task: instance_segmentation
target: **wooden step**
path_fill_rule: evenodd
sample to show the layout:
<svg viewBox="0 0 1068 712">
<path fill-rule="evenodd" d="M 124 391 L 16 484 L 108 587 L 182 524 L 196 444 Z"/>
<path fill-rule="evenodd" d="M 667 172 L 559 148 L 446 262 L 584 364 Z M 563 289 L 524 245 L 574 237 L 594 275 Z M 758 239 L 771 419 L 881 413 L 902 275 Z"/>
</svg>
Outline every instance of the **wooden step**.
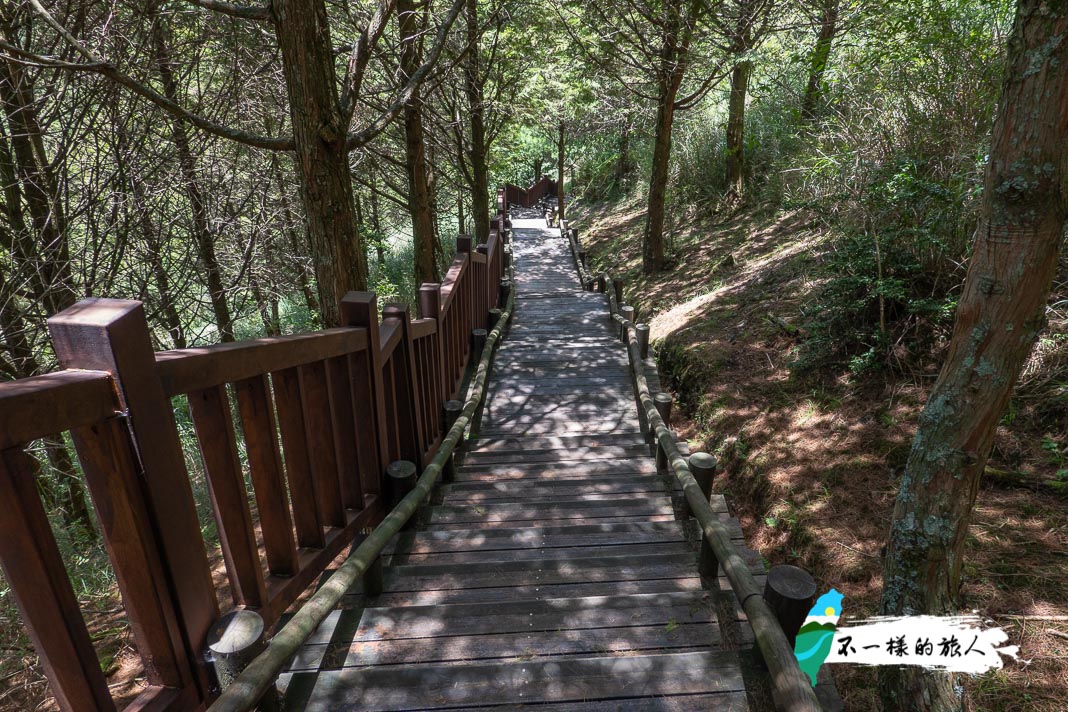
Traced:
<svg viewBox="0 0 1068 712">
<path fill-rule="evenodd" d="M 546 450 L 568 448 L 577 446 L 598 447 L 607 445 L 622 446 L 644 444 L 646 439 L 640 431 L 629 433 L 617 433 L 601 435 L 593 435 L 521 436 L 494 438 L 482 437 L 467 444 L 466 453 L 481 452 Z"/>
<path fill-rule="evenodd" d="M 648 475 L 576 481 L 559 481 L 537 484 L 511 480 L 498 482 L 463 483 L 441 486 L 442 504 L 477 504 L 496 501 L 554 501 L 573 496 L 599 494 L 626 495 L 640 493 L 665 494 L 663 479 L 657 476 Z M 478 488 L 470 487 L 474 483 Z"/>
<path fill-rule="evenodd" d="M 427 605 L 445 605 L 455 603 L 471 603 L 494 604 L 507 601 L 536 599 L 546 597 L 575 597 L 703 590 L 700 580 L 694 572 L 687 576 L 658 579 L 642 579 L 627 581 L 586 581 L 549 584 L 487 586 L 478 588 L 436 589 L 425 591 L 399 591 L 383 593 L 374 599 L 377 606 Z"/>
<path fill-rule="evenodd" d="M 500 549 L 567 547 L 579 542 L 586 546 L 617 545 L 646 542 L 680 542 L 685 540 L 677 522 L 653 522 L 646 523 L 543 526 L 539 527 L 483 531 L 476 529 L 469 530 L 401 532 L 392 551 L 413 554 L 440 552 L 481 551 Z"/>
<path fill-rule="evenodd" d="M 526 463 L 549 462 L 615 460 L 633 458 L 650 457 L 649 449 L 645 442 L 625 446 L 609 445 L 587 446 L 547 449 L 526 448 L 521 450 L 502 450 L 490 452 L 480 451 L 469 451 L 463 454 L 460 464 L 473 466 L 478 465 L 517 462 Z"/>
<path fill-rule="evenodd" d="M 405 565 L 391 566 L 386 573 L 384 591 L 389 592 L 471 588 L 586 583 L 598 581 L 632 581 L 648 579 L 667 579 L 690 578 L 695 575 L 695 553 L 684 551 L 678 554 L 643 556 L 593 556 L 562 561 L 533 560 L 529 561 L 502 561 L 489 566 L 481 564 Z"/>
<path fill-rule="evenodd" d="M 467 481 L 534 478 L 551 480 L 558 479 L 585 479 L 596 476 L 620 474 L 656 474 L 655 461 L 648 457 L 633 458 L 605 459 L 580 463 L 512 463 L 474 466 L 461 465 L 456 468 L 456 481 Z"/>
<path fill-rule="evenodd" d="M 583 495 L 556 502 L 532 503 L 488 503 L 480 505 L 442 505 L 429 508 L 429 523 L 476 523 L 480 525 L 493 522 L 516 521 L 528 521 L 543 522 L 549 520 L 578 519 L 590 519 L 602 517 L 661 515 L 672 515 L 673 510 L 666 494 L 651 495 L 633 495 L 623 499 L 615 495 Z"/>
<path fill-rule="evenodd" d="M 308 712 L 358 710 L 448 709 L 463 705 L 482 703 L 503 691 L 512 703 L 569 703 L 632 697 L 654 698 L 659 696 L 741 692 L 745 689 L 736 654 L 720 652 L 686 652 L 616 657 L 600 656 L 568 658 L 565 664 L 552 659 L 447 665 L 435 664 L 390 665 L 319 672 L 314 688 L 304 709 Z"/>
</svg>

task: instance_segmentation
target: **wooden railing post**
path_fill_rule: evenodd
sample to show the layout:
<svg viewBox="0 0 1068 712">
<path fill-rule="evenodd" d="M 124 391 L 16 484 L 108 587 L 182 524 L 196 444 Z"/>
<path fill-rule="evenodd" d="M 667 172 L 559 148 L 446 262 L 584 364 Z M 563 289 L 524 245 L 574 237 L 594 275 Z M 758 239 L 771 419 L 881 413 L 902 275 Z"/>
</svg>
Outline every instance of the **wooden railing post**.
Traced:
<svg viewBox="0 0 1068 712">
<path fill-rule="evenodd" d="M 353 356 L 354 387 L 353 391 L 355 402 L 368 404 L 368 408 L 363 409 L 370 422 L 359 423 L 357 435 L 358 452 L 364 493 L 381 494 L 388 450 L 385 410 L 385 393 L 382 374 L 380 334 L 376 295 L 372 292 L 353 292 L 346 293 L 341 302 L 342 323 L 347 326 L 366 328 L 369 348 Z"/>
<path fill-rule="evenodd" d="M 432 366 L 435 370 L 432 379 L 436 387 L 434 397 L 434 402 L 443 402 L 449 397 L 445 365 L 446 337 L 444 331 L 444 325 L 441 316 L 441 283 L 425 283 L 420 286 L 419 299 L 419 312 L 421 318 L 432 318 L 436 320 L 436 333 L 433 340 L 434 346 L 434 362 Z"/>
<path fill-rule="evenodd" d="M 717 461 L 715 457 L 707 453 L 692 453 L 687 460 L 690 470 L 705 496 L 706 501 L 710 499 L 712 492 L 712 488 L 717 466 Z M 682 503 L 682 511 L 685 519 L 693 515 L 689 503 L 684 497 Z"/>
<path fill-rule="evenodd" d="M 633 322 L 635 314 L 634 307 L 627 305 L 623 305 L 619 307 L 620 313 L 624 320 Z M 626 343 L 628 335 L 628 328 L 625 323 L 621 323 L 619 335 L 620 340 Z"/>
<path fill-rule="evenodd" d="M 649 358 L 649 346 L 650 328 L 648 324 L 637 324 L 635 328 L 635 332 L 638 342 L 640 350 L 640 355 L 643 360 Z"/>
<path fill-rule="evenodd" d="M 671 416 L 672 398 L 669 393 L 659 392 L 654 397 L 654 406 L 664 422 L 666 427 L 670 428 Z M 667 467 L 666 455 L 663 451 L 656 439 L 654 428 L 649 428 L 647 437 L 653 454 L 657 457 L 657 467 L 666 471 Z"/>
<path fill-rule="evenodd" d="M 267 645 L 265 620 L 256 612 L 245 609 L 231 611 L 223 616 L 210 631 L 208 645 L 216 675 L 223 690 L 227 689 L 253 659 L 265 650 Z M 255 706 L 262 712 L 277 712 L 279 705 L 277 689 L 272 685 Z"/>
<path fill-rule="evenodd" d="M 387 489 L 388 505 L 390 509 L 395 508 L 407 494 L 415 488 L 418 477 L 417 464 L 411 461 L 399 460 L 389 464 L 387 468 Z M 413 516 L 406 521 L 402 529 L 409 530 L 414 527 L 417 518 Z"/>
<path fill-rule="evenodd" d="M 0 451 L 0 501 L 4 502 L 5 513 L 0 518 L 0 560 L 27 630 L 38 652 L 53 693 L 61 709 L 67 711 L 86 709 L 107 711 L 115 708 L 72 587 L 37 488 L 34 462 L 20 447 Z"/>
<path fill-rule="evenodd" d="M 508 301 L 512 287 L 512 280 L 506 279 L 500 282 L 498 289 L 498 308 L 504 308 Z"/>
<path fill-rule="evenodd" d="M 475 272 L 476 279 L 477 309 L 475 327 L 480 328 L 485 327 L 488 320 L 488 311 L 491 305 L 490 289 L 496 285 L 490 284 L 498 279 L 493 276 L 492 265 L 488 258 L 488 246 L 484 243 L 476 246 L 476 252 L 487 258 L 485 264 L 479 265 L 480 269 Z"/>
<path fill-rule="evenodd" d="M 397 435 L 400 448 L 401 457 L 414 463 L 418 469 L 423 466 L 423 456 L 426 449 L 426 440 L 424 436 L 417 388 L 418 388 L 410 326 L 410 311 L 407 304 L 387 304 L 383 310 L 383 320 L 394 319 L 399 320 L 402 335 L 400 344 L 392 356 L 396 380 L 394 387 L 396 413 L 400 431 Z"/>
<path fill-rule="evenodd" d="M 457 400 L 447 400 L 444 405 L 444 412 L 446 433 L 451 430 L 462 412 L 464 407 L 464 402 Z M 450 455 L 450 457 L 443 472 L 442 481 L 446 483 L 451 482 L 455 479 L 455 470 L 454 455 Z M 462 451 L 464 446 L 464 439 L 461 437 L 454 451 Z"/>
<path fill-rule="evenodd" d="M 817 588 L 815 580 L 807 571 L 792 565 L 775 565 L 768 571 L 763 597 L 779 623 L 789 643 L 793 646 L 801 626 L 815 602 Z"/>
<path fill-rule="evenodd" d="M 210 699 L 210 680 L 202 655 L 210 628 L 218 616 L 218 608 L 183 452 L 170 401 L 165 394 L 158 375 L 146 317 L 141 302 L 122 300 L 88 299 L 49 319 L 49 328 L 61 367 L 105 371 L 113 376 L 128 417 L 148 499 L 147 510 L 159 535 L 167 570 L 166 578 L 173 595 L 177 629 L 181 637 L 171 642 L 187 660 L 202 699 Z"/>
</svg>

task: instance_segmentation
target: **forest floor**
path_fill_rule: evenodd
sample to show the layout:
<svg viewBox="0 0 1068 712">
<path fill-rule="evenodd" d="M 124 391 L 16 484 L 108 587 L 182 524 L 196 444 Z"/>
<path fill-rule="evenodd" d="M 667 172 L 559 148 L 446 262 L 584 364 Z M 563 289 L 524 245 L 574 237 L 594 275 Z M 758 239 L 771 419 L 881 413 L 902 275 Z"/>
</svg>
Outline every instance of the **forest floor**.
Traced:
<svg viewBox="0 0 1068 712">
<path fill-rule="evenodd" d="M 848 372 L 796 378 L 789 367 L 804 333 L 800 310 L 826 276 L 821 260 L 831 244 L 810 213 L 742 210 L 729 215 L 678 218 L 670 227 L 672 269 L 647 279 L 640 275 L 642 207 L 635 204 L 578 204 L 570 216 L 592 258 L 594 271 L 626 276 L 625 301 L 637 308 L 637 321 L 649 322 L 661 370 L 674 391 L 681 413 L 675 424 L 694 449 L 717 453 L 724 468 L 715 485 L 741 519 L 748 542 L 771 564 L 795 563 L 814 574 L 821 593 L 834 586 L 845 595 L 843 621 L 878 614 L 885 547 L 900 473 L 905 465 L 918 415 L 937 374 L 936 361 L 916 372 L 857 377 Z M 1026 663 L 1009 661 L 1003 670 L 962 680 L 973 710 L 1062 710 L 1068 696 L 1068 496 L 1056 487 L 1064 476 L 1065 416 L 1053 417 L 1034 398 L 1013 402 L 1011 424 L 1000 426 L 991 466 L 1027 476 L 1027 483 L 984 478 L 967 544 L 962 593 L 965 605 L 1006 630 Z M 848 710 L 880 710 L 875 669 L 836 664 L 832 669 Z"/>
</svg>

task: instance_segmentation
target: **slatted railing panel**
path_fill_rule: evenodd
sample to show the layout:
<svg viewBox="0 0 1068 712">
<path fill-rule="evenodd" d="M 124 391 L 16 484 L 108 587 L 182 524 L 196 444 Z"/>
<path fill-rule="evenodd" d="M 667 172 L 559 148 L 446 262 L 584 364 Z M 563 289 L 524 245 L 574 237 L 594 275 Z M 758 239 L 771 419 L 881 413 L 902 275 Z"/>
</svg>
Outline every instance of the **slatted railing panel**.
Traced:
<svg viewBox="0 0 1068 712">
<path fill-rule="evenodd" d="M 174 397 L 187 401 L 234 606 L 257 609 L 270 626 L 362 529 L 375 526 L 385 514 L 381 497 L 386 464 L 404 458 L 420 466 L 436 452 L 444 433 L 443 401 L 457 397 L 470 356 L 472 329 L 485 327 L 504 272 L 502 229 L 509 190 L 499 189 L 494 229 L 487 244 L 474 251 L 468 235 L 457 238 L 457 255 L 441 284 L 421 286 L 419 320 L 413 321 L 405 306 L 386 306 L 380 323 L 375 295 L 352 291 L 341 301 L 343 328 L 153 354 L 148 323 L 140 302 L 88 299 L 49 321 L 57 355 L 66 372 L 0 385 L 0 500 L 10 504 L 0 523 L 0 559 L 62 709 L 112 709 L 109 693 L 36 488 L 34 461 L 23 451 L 30 441 L 71 432 L 150 684 L 134 705 L 163 711 L 201 708 L 214 694 L 203 656 L 207 632 L 220 610 L 176 420 Z"/>
</svg>

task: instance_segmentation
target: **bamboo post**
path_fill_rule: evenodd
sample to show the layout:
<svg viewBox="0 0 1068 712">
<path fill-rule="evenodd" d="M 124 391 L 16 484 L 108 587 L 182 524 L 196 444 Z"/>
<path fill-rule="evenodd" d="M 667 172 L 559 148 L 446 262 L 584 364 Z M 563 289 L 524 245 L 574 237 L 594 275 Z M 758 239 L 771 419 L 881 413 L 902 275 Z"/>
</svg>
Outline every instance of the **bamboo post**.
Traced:
<svg viewBox="0 0 1068 712">
<path fill-rule="evenodd" d="M 692 474 L 699 485 L 706 499 L 710 499 L 712 492 L 712 487 L 718 464 L 716 459 L 712 454 L 701 452 L 690 454 L 688 463 Z"/>
<path fill-rule="evenodd" d="M 715 457 L 707 453 L 693 453 L 688 459 L 688 465 L 691 472 L 704 494 L 706 501 L 710 499 L 717 462 Z M 683 516 L 687 518 L 694 515 L 687 500 L 684 497 L 682 508 Z"/>
<path fill-rule="evenodd" d="M 817 588 L 815 580 L 807 571 L 792 565 L 778 565 L 771 568 L 767 576 L 763 594 L 764 599 L 780 624 L 787 639 L 792 647 L 795 643 L 797 634 L 815 601 Z"/>
<path fill-rule="evenodd" d="M 648 358 L 649 354 L 649 350 L 650 328 L 648 324 L 638 324 L 635 328 L 636 337 L 639 345 L 641 357 L 643 360 Z"/>
<path fill-rule="evenodd" d="M 498 307 L 503 308 L 506 303 L 507 305 L 508 298 L 512 288 L 512 280 L 506 279 L 500 282 L 498 294 Z"/>
<path fill-rule="evenodd" d="M 624 320 L 632 322 L 635 314 L 634 307 L 627 305 L 622 305 L 620 308 L 620 313 Z M 619 336 L 620 340 L 626 342 L 627 338 L 627 327 L 625 323 L 620 325 L 620 332 Z"/>
<path fill-rule="evenodd" d="M 664 392 L 659 392 L 654 397 L 654 404 L 657 411 L 664 423 L 666 427 L 670 429 L 671 425 L 672 407 L 673 400 L 671 394 Z"/>
<path fill-rule="evenodd" d="M 445 432 L 448 433 L 460 415 L 464 406 L 463 402 L 456 400 L 449 400 L 444 403 L 445 417 Z M 454 457 L 450 455 L 443 472 L 442 477 L 442 481 L 447 483 L 454 480 L 455 470 Z M 461 438 L 457 444 L 456 449 L 461 450 L 465 439 Z"/>
<path fill-rule="evenodd" d="M 413 461 L 399 460 L 390 463 L 387 467 L 386 488 L 389 509 L 395 508 L 406 495 L 414 488 L 418 478 L 416 465 Z M 403 529 L 409 529 L 414 525 L 415 517 L 411 517 L 405 524 Z"/>
<path fill-rule="evenodd" d="M 221 617 L 211 628 L 208 633 L 207 642 L 215 672 L 222 690 L 227 689 L 253 659 L 266 649 L 265 622 L 258 613 L 249 609 L 240 609 L 229 612 Z M 279 709 L 277 692 L 272 684 L 258 703 L 258 708 L 267 712 L 274 712 Z"/>
<path fill-rule="evenodd" d="M 384 589 L 384 568 L 381 555 L 379 555 L 373 561 L 364 573 L 362 578 L 364 595 L 370 597 L 375 597 L 381 594 Z"/>
<path fill-rule="evenodd" d="M 488 333 L 486 329 L 478 328 L 473 330 L 471 335 L 473 348 L 473 353 L 480 354 L 485 345 Z"/>
</svg>

